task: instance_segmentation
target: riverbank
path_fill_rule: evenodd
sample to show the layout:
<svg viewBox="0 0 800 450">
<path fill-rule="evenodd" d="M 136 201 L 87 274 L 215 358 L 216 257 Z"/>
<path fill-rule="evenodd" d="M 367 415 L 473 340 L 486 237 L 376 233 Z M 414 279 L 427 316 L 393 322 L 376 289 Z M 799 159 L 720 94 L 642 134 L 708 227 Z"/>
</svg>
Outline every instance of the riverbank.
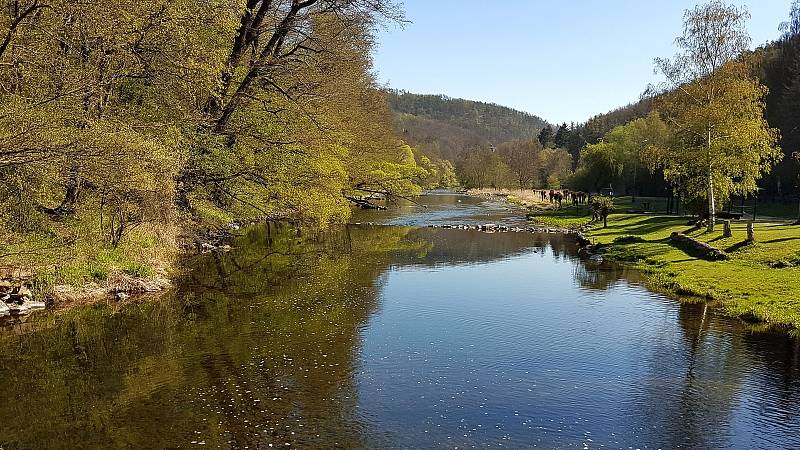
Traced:
<svg viewBox="0 0 800 450">
<path fill-rule="evenodd" d="M 800 329 L 800 228 L 789 221 L 766 221 L 754 223 L 755 239 L 753 243 L 747 242 L 747 222 L 732 222 L 732 237 L 724 237 L 722 223 L 712 234 L 689 225 L 690 218 L 653 214 L 636 214 L 624 212 L 610 215 L 607 229 L 595 224 L 585 235 L 595 245 L 605 258 L 631 265 L 643 271 L 651 288 L 668 293 L 713 301 L 728 314 L 751 321 L 759 321 L 774 326 Z M 551 222 L 573 224 L 589 223 L 590 217 L 580 208 L 566 208 L 559 210 L 543 210 L 533 207 L 528 216 L 536 223 Z M 728 257 L 723 261 L 710 261 L 692 251 L 688 251 L 672 239 L 673 233 L 680 233 L 720 250 Z M 629 209 L 623 199 L 621 210 L 625 211 Z"/>
<path fill-rule="evenodd" d="M 39 309 L 60 310 L 101 302 L 119 304 L 135 301 L 140 297 L 154 295 L 171 287 L 173 276 L 180 271 L 180 259 L 196 253 L 229 250 L 225 242 L 239 226 L 235 225 L 202 230 L 196 226 L 183 228 L 163 225 L 137 228 L 119 246 L 114 247 L 104 242 L 101 237 L 89 233 L 69 239 L 58 238 L 51 236 L 6 236 L 0 270 L 0 318 L 21 316 Z"/>
</svg>

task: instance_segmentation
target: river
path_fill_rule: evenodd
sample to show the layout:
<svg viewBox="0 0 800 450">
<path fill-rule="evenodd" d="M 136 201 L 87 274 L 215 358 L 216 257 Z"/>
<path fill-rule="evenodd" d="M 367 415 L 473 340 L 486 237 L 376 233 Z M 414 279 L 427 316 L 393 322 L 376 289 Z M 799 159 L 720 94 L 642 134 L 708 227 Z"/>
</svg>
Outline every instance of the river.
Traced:
<svg viewBox="0 0 800 450">
<path fill-rule="evenodd" d="M 646 290 L 635 271 L 580 261 L 573 238 L 559 234 L 497 233 L 426 227 L 430 225 L 493 223 L 520 226 L 520 212 L 500 202 L 449 194 L 439 194 L 387 211 L 359 212 L 350 226 L 308 236 L 284 224 L 246 228 L 230 253 L 198 256 L 187 261 L 187 275 L 162 299 L 114 308 L 98 305 L 56 314 L 36 314 L 0 334 L 0 375 L 4 390 L 0 406 L 0 448 L 370 448 L 800 448 L 800 341 L 781 333 L 755 332 L 740 321 L 726 318 L 703 303 L 683 303 Z"/>
</svg>

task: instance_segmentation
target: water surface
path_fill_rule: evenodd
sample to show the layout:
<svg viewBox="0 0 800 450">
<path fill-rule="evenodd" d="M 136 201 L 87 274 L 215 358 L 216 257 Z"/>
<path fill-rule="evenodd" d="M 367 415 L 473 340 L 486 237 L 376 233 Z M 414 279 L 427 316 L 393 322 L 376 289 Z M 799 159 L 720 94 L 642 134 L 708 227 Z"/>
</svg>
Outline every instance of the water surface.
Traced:
<svg viewBox="0 0 800 450">
<path fill-rule="evenodd" d="M 0 448 L 447 448 L 800 448 L 800 343 L 782 334 L 754 334 L 738 321 L 725 318 L 703 304 L 683 304 L 644 289 L 634 271 L 586 264 L 576 257 L 573 239 L 558 234 L 488 233 L 423 227 L 429 224 L 483 222 L 488 213 L 495 224 L 515 220 L 516 213 L 472 199 L 441 195 L 424 199 L 433 205 L 423 211 L 361 213 L 355 220 L 414 226 L 352 226 L 309 237 L 287 227 L 271 225 L 247 230 L 228 254 L 202 256 L 187 262 L 192 269 L 167 299 L 127 306 L 118 312 L 103 305 L 59 315 L 36 315 L 0 335 L 0 373 L 5 385 L 0 409 Z M 463 208 L 477 208 L 478 218 L 464 214 Z"/>
</svg>

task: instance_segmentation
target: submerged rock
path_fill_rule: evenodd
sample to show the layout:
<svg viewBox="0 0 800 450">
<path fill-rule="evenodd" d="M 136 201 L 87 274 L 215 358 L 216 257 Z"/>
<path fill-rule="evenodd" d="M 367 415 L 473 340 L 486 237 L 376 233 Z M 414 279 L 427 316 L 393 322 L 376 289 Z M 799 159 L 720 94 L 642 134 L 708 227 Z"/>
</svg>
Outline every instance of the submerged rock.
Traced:
<svg viewBox="0 0 800 450">
<path fill-rule="evenodd" d="M 36 310 L 40 310 L 45 309 L 46 306 L 44 302 L 28 301 L 21 304 L 13 304 L 8 306 L 9 312 L 13 315 L 20 315 L 29 313 Z"/>
<path fill-rule="evenodd" d="M 592 262 L 599 264 L 603 262 L 604 260 L 603 256 L 602 256 L 598 254 L 595 254 L 591 256 L 590 255 L 589 260 Z"/>
</svg>

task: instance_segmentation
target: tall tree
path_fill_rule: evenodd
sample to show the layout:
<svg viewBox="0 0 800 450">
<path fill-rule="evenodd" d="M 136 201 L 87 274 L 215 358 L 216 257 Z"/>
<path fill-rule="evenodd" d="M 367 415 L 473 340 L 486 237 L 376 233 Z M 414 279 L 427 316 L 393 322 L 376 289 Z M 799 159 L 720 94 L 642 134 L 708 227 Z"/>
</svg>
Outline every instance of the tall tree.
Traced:
<svg viewBox="0 0 800 450">
<path fill-rule="evenodd" d="M 554 133 L 553 129 L 550 125 L 546 125 L 541 131 L 538 136 L 538 140 L 542 146 L 542 147 L 547 148 L 553 145 Z"/>
<path fill-rule="evenodd" d="M 514 141 L 502 144 L 498 148 L 498 152 L 505 160 L 511 171 L 516 177 L 520 189 L 525 189 L 537 187 L 541 185 L 537 177 L 540 168 L 542 148 L 538 141 Z"/>
<path fill-rule="evenodd" d="M 656 107 L 674 129 L 676 138 L 669 152 L 664 152 L 661 162 L 669 179 L 681 182 L 683 186 L 695 195 L 705 197 L 708 205 L 708 231 L 714 231 L 716 205 L 732 193 L 747 194 L 757 190 L 757 180 L 771 169 L 781 156 L 777 143 L 777 132 L 769 127 L 764 118 L 764 99 L 767 89 L 750 75 L 747 67 L 736 59 L 748 48 L 750 41 L 745 25 L 749 15 L 746 9 L 728 5 L 720 0 L 716 0 L 685 12 L 683 34 L 675 40 L 681 52 L 672 59 L 656 59 L 656 66 L 666 78 L 665 92 L 657 101 Z"/>
<path fill-rule="evenodd" d="M 553 140 L 554 143 L 557 148 L 566 148 L 569 141 L 569 129 L 566 123 L 562 123 L 564 124 L 560 125 L 555 134 Z"/>
</svg>

